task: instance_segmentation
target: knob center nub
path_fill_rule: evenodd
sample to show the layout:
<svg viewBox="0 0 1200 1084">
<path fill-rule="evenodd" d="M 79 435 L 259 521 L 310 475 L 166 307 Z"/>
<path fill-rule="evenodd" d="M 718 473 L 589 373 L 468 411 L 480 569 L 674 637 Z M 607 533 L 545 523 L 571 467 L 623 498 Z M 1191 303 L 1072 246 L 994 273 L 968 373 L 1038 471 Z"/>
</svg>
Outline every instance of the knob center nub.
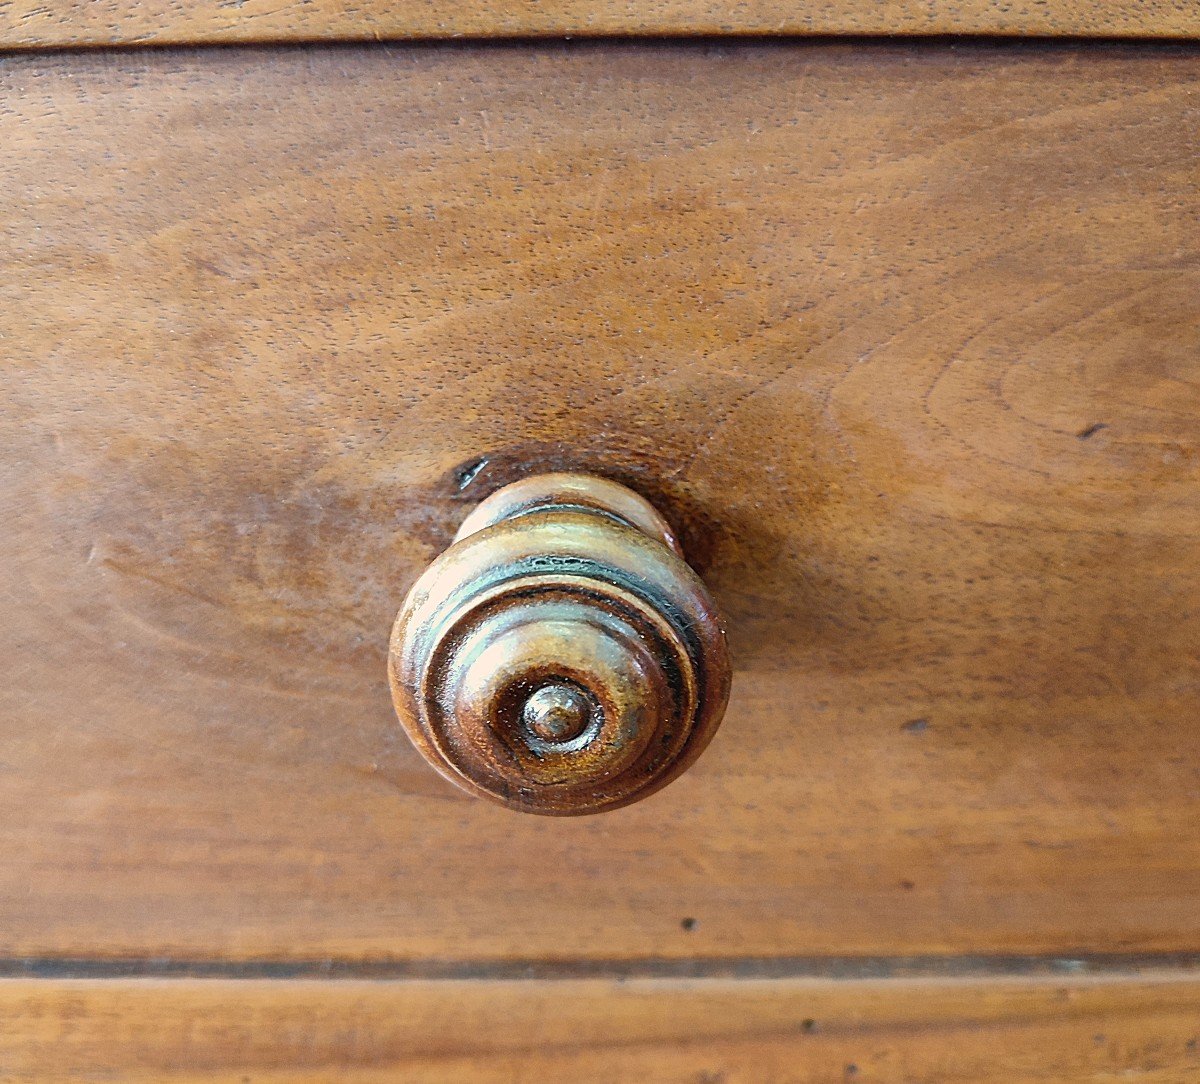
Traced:
<svg viewBox="0 0 1200 1084">
<path fill-rule="evenodd" d="M 584 691 L 573 685 L 555 681 L 538 689 L 526 700 L 522 714 L 524 724 L 533 735 L 546 742 L 557 744 L 568 742 L 580 736 L 588 726 L 591 719 L 592 705 L 590 698 Z"/>
</svg>

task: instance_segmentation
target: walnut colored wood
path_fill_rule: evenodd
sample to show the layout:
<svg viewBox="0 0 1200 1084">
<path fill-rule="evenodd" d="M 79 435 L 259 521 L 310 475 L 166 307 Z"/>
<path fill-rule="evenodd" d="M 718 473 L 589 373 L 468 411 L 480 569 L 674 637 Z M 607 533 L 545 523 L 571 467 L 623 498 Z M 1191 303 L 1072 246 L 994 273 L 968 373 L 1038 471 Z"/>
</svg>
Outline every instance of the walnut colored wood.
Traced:
<svg viewBox="0 0 1200 1084">
<path fill-rule="evenodd" d="M 133 1080 L 137 1081 L 348 1080 L 577 1082 L 581 1080 L 751 1083 L 920 1080 L 925 1084 L 1126 1079 L 1176 1084 L 1200 1073 L 1200 981 L 1150 975 L 1122 980 L 1057 979 L 861 981 L 418 982 L 0 981 L 0 1069 L 6 1080 Z"/>
<path fill-rule="evenodd" d="M 676 959 L 838 954 L 1176 952 L 1200 946 L 1200 452 L 1200 229 L 1200 66 L 1195 49 L 825 45 L 620 46 L 210 51 L 11 56 L 0 67 L 0 509 L 0 954 L 399 960 Z M 396 725 L 385 678 L 388 628 L 407 590 L 481 498 L 508 481 L 563 468 L 625 481 L 668 517 L 727 621 L 735 687 L 720 733 L 693 768 L 652 798 L 599 818 L 522 818 L 462 794 L 429 770 Z"/>
<path fill-rule="evenodd" d="M 0 7 L 0 49 L 96 45 L 243 43 L 422 38 L 638 35 L 1016 35 L 1177 39 L 1200 37 L 1200 8 L 1191 0 L 921 0 L 811 0 L 652 0 L 460 0 L 452 4 L 427 0 L 265 0 L 199 0 L 9 0 Z"/>
<path fill-rule="evenodd" d="M 454 544 L 425 570 L 400 608 L 391 637 L 389 673 L 395 707 L 406 732 L 431 765 L 461 788 L 519 811 L 564 816 L 618 809 L 659 790 L 692 764 L 712 739 L 728 701 L 730 677 L 725 635 L 705 586 L 682 559 L 671 529 L 649 503 L 622 485 L 590 475 L 550 472 L 509 484 L 482 502 L 459 527 Z"/>
</svg>

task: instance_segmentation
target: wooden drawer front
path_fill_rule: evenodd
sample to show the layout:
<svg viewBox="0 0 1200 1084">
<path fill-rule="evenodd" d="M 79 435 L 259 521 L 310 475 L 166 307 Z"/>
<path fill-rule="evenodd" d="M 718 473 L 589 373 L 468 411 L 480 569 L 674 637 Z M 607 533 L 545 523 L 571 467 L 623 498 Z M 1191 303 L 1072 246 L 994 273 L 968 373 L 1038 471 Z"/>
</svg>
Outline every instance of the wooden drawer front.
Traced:
<svg viewBox="0 0 1200 1084">
<path fill-rule="evenodd" d="M 1199 68 L 1194 50 L 832 45 L 612 46 L 392 47 L 13 56 L 0 63 L 0 403 L 4 682 L 0 698 L 0 954 L 233 960 L 654 961 L 855 955 L 1179 953 L 1200 940 L 1200 667 Z M 727 616 L 736 677 L 728 719 L 698 766 L 662 793 L 626 810 L 568 823 L 518 816 L 463 796 L 428 771 L 396 729 L 383 674 L 387 629 L 405 589 L 481 494 L 532 469 L 589 469 L 639 488 L 673 519 Z"/>
<path fill-rule="evenodd" d="M 838 982 L 655 981 L 489 982 L 314 982 L 0 981 L 5 1027 L 0 1033 L 0 1063 L 9 1079 L 183 1081 L 299 1080 L 372 1082 L 529 1081 L 575 1084 L 580 1080 L 801 1082 L 917 1080 L 974 1084 L 1018 1080 L 1091 1081 L 1125 1078 L 1128 1065 L 1144 1067 L 1137 1078 L 1166 1084 L 1193 1079 L 1200 1062 L 1196 1047 L 1200 984 L 1177 975 L 1150 980 L 1032 979 L 995 984 L 950 980 Z"/>
</svg>

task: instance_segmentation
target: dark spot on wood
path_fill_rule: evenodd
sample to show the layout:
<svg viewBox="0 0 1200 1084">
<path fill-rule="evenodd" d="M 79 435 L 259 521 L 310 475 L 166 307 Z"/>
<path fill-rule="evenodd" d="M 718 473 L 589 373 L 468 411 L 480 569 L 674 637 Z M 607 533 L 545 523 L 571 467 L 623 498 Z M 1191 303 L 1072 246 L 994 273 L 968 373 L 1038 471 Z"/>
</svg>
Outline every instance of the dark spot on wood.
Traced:
<svg viewBox="0 0 1200 1084">
<path fill-rule="evenodd" d="M 904 723 L 901 728 L 905 733 L 922 733 L 928 728 L 928 720 L 925 718 L 915 718 Z"/>
<path fill-rule="evenodd" d="M 683 930 L 690 932 L 696 928 L 697 924 L 697 920 L 693 917 L 686 917 L 681 920 L 680 925 Z"/>
<path fill-rule="evenodd" d="M 455 469 L 454 473 L 457 491 L 463 492 L 488 464 L 489 460 L 487 456 L 482 456 L 462 465 Z"/>
<path fill-rule="evenodd" d="M 806 1033 L 811 1033 L 815 1031 L 817 1027 L 816 1021 L 811 1018 L 807 1018 L 802 1021 L 801 1028 Z"/>
<path fill-rule="evenodd" d="M 1100 431 L 1108 428 L 1107 423 L 1094 423 L 1081 430 L 1076 434 L 1077 438 L 1081 440 L 1086 440 L 1090 438 Z"/>
<path fill-rule="evenodd" d="M 915 882 L 904 878 L 900 883 L 902 889 L 906 891 L 912 891 L 915 887 Z"/>
</svg>

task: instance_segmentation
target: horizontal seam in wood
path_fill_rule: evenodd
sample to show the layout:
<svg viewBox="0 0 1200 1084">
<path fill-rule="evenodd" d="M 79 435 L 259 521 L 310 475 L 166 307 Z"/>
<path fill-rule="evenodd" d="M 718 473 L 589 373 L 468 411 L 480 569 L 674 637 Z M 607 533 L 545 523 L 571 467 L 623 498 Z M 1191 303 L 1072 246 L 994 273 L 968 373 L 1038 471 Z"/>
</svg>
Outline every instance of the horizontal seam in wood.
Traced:
<svg viewBox="0 0 1200 1084">
<path fill-rule="evenodd" d="M 36 43 L 0 41 L 0 58 L 104 53 L 281 51 L 383 48 L 446 48 L 458 50 L 559 48 L 582 50 L 601 48 L 631 47 L 692 49 L 754 47 L 832 47 L 889 48 L 899 50 L 979 48 L 1019 52 L 1067 51 L 1100 52 L 1111 50 L 1188 53 L 1200 46 L 1200 34 L 1156 35 L 1067 33 L 1054 35 L 1013 32 L 967 31 L 955 33 L 902 32 L 826 33 L 819 32 L 771 34 L 756 32 L 714 34 L 705 32 L 623 33 L 551 32 L 535 34 L 425 35 L 302 37 L 256 38 L 159 38 Z"/>
<path fill-rule="evenodd" d="M 1138 975 L 1148 972 L 1200 973 L 1200 952 L 1139 954 L 923 956 L 896 957 L 821 956 L 533 960 L 341 959 L 336 958 L 211 960 L 167 957 L 121 958 L 40 956 L 0 958 L 0 978 L 80 979 L 85 978 L 198 978 L 259 980 L 354 979 L 470 980 L 625 979 L 782 979 L 995 978 L 1000 977 Z"/>
</svg>

